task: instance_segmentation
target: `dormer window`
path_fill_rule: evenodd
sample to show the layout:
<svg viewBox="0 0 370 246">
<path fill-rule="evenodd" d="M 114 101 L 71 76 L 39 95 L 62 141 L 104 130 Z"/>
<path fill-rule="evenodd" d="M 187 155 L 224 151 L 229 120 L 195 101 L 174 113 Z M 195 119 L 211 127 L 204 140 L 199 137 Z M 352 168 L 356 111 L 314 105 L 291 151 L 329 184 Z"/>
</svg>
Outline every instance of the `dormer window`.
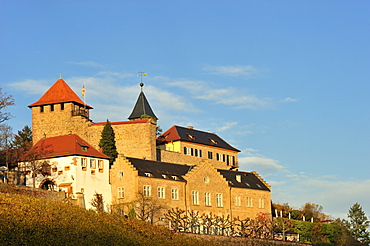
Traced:
<svg viewBox="0 0 370 246">
<path fill-rule="evenodd" d="M 165 179 L 167 179 L 167 175 L 166 174 L 162 174 L 162 177 Z"/>
<path fill-rule="evenodd" d="M 241 181 L 241 175 L 236 175 L 236 181 L 240 183 Z"/>
<path fill-rule="evenodd" d="M 196 139 L 196 137 L 190 134 L 186 133 L 189 139 L 194 140 Z"/>
<path fill-rule="evenodd" d="M 218 143 L 216 140 L 209 138 L 210 142 L 215 145 L 219 144 Z"/>
<path fill-rule="evenodd" d="M 148 172 L 146 172 L 145 175 L 147 177 L 152 177 L 153 176 L 152 173 Z"/>
<path fill-rule="evenodd" d="M 171 176 L 173 180 L 179 180 L 179 177 L 175 175 L 173 175 Z"/>
<path fill-rule="evenodd" d="M 88 149 L 88 147 L 86 146 L 81 146 L 81 150 L 83 151 L 87 151 Z"/>
</svg>

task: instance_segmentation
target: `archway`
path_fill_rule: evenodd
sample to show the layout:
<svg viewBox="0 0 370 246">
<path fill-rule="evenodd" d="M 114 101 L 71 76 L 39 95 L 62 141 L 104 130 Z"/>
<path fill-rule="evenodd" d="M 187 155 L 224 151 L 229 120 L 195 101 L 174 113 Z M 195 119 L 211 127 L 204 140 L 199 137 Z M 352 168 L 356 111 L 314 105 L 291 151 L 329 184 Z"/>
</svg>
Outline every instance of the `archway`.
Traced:
<svg viewBox="0 0 370 246">
<path fill-rule="evenodd" d="M 39 189 L 40 188 L 46 190 L 54 191 L 56 186 L 57 186 L 56 182 L 53 180 L 49 178 L 45 179 L 40 183 Z"/>
</svg>

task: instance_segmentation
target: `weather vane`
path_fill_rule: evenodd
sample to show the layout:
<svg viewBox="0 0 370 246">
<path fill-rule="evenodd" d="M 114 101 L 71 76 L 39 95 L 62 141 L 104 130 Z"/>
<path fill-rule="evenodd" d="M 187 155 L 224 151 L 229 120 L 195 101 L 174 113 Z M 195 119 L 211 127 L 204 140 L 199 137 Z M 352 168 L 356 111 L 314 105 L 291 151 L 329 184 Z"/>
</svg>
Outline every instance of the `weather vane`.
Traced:
<svg viewBox="0 0 370 246">
<path fill-rule="evenodd" d="M 142 82 L 142 76 L 146 76 L 148 75 L 144 72 L 138 72 L 138 75 L 136 76 L 140 76 L 140 85 L 142 88 L 144 84 Z"/>
</svg>

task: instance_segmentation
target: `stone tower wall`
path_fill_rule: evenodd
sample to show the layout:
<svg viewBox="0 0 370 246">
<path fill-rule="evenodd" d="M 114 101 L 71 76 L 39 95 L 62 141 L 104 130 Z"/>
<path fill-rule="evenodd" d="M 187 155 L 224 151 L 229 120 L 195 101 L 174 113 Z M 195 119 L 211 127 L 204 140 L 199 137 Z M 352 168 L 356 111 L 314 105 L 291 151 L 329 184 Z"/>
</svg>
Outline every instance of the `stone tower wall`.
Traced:
<svg viewBox="0 0 370 246">
<path fill-rule="evenodd" d="M 85 140 L 88 134 L 88 129 L 92 122 L 87 118 L 80 115 L 78 116 L 71 116 L 74 109 L 74 103 L 64 103 L 64 108 L 62 111 L 61 104 L 54 104 L 54 109 L 52 112 L 52 105 L 36 106 L 32 108 L 32 120 L 33 142 L 34 144 L 41 139 L 47 137 L 47 138 L 52 137 L 70 134 L 76 134 L 80 136 Z M 41 111 L 41 107 L 43 107 L 43 112 Z"/>
</svg>

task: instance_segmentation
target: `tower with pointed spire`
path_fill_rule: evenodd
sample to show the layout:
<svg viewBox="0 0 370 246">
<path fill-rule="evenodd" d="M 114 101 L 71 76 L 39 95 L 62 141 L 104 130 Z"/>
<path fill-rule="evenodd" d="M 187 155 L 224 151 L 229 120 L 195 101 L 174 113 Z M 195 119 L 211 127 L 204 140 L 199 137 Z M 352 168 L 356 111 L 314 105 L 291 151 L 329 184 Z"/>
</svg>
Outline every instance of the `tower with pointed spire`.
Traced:
<svg viewBox="0 0 370 246">
<path fill-rule="evenodd" d="M 82 137 L 85 137 L 87 130 L 86 130 L 92 123 L 89 117 L 89 111 L 92 107 L 84 103 L 62 78 L 60 78 L 53 84 L 39 100 L 27 106 L 32 109 L 32 119 L 33 141 L 35 143 L 42 138 L 58 136 L 74 133 L 78 134 Z"/>
<path fill-rule="evenodd" d="M 144 118 L 151 118 L 156 121 L 157 119 L 149 103 L 144 94 L 143 89 L 144 84 L 142 82 L 140 83 L 141 91 L 138 98 L 133 110 L 131 114 L 128 118 L 130 120 L 141 120 Z"/>
</svg>

